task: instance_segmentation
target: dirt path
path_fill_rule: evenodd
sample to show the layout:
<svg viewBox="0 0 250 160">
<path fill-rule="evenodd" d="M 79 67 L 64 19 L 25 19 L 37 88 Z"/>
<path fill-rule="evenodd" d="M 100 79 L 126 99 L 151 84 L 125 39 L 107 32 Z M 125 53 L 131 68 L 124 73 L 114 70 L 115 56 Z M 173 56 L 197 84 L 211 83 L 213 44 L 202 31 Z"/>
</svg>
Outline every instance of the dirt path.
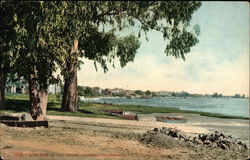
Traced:
<svg viewBox="0 0 250 160">
<path fill-rule="evenodd" d="M 14 128 L 1 125 L 1 148 L 7 147 L 11 148 L 1 149 L 1 155 L 7 159 L 17 159 L 24 160 L 28 159 L 32 160 L 36 159 L 40 160 L 51 159 L 117 159 L 164 159 L 164 157 L 168 157 L 173 155 L 182 157 L 189 152 L 186 148 L 173 149 L 168 149 L 148 147 L 135 140 L 130 140 L 130 137 L 123 137 L 117 138 L 115 134 L 121 135 L 114 130 L 107 134 L 105 132 L 84 128 L 73 129 L 57 127 L 52 127 L 48 129 L 42 127 L 34 129 L 32 128 Z"/>
<path fill-rule="evenodd" d="M 4 158 L 9 159 L 32 160 L 37 159 L 39 160 L 68 159 L 123 159 L 196 159 L 189 156 L 196 153 L 188 148 L 175 148 L 171 149 L 159 148 L 154 148 L 140 143 L 137 139 L 138 135 L 147 131 L 148 130 L 159 127 L 175 127 L 183 132 L 192 136 L 201 133 L 209 133 L 216 129 L 229 130 L 232 126 L 239 127 L 230 131 L 242 139 L 249 136 L 249 132 L 245 131 L 248 127 L 248 121 L 240 120 L 227 120 L 208 117 L 202 117 L 198 115 L 188 114 L 184 114 L 189 120 L 186 124 L 168 124 L 160 122 L 156 122 L 153 117 L 155 115 L 140 115 L 140 121 L 135 121 L 111 119 L 91 118 L 72 117 L 62 116 L 48 116 L 49 120 L 50 128 L 36 127 L 38 128 L 24 128 L 8 127 L 0 123 L 1 129 L 0 131 L 1 141 L 0 145 L 1 149 L 1 154 Z M 248 141 L 248 137 L 244 140 Z"/>
</svg>

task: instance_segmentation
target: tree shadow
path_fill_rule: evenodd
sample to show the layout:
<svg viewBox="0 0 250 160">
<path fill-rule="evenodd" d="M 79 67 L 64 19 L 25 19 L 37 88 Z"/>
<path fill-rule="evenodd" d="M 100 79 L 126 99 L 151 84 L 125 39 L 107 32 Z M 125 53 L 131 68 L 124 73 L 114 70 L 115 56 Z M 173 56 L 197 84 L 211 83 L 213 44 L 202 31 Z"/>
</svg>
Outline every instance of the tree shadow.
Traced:
<svg viewBox="0 0 250 160">
<path fill-rule="evenodd" d="M 48 105 L 47 110 L 61 112 L 65 112 L 63 111 L 62 111 L 60 105 L 61 107 L 61 103 L 51 102 L 49 102 Z M 94 114 L 94 112 L 87 110 L 83 109 L 79 109 L 75 112 L 78 112 L 88 114 Z"/>
<path fill-rule="evenodd" d="M 82 109 L 80 109 L 77 111 L 83 113 L 88 114 L 93 114 L 94 112 Z"/>
<path fill-rule="evenodd" d="M 6 106 L 4 110 L 11 110 L 17 112 L 28 112 L 29 110 L 30 104 L 29 100 L 22 100 L 10 99 L 6 99 L 5 102 L 5 106 Z M 49 102 L 47 106 L 47 110 L 50 111 L 63 112 L 65 111 L 62 111 L 60 105 L 61 107 L 61 103 L 55 102 Z M 88 114 L 94 114 L 94 112 L 87 110 L 83 109 L 79 109 L 77 112 Z"/>
<path fill-rule="evenodd" d="M 13 110 L 19 112 L 25 112 L 29 110 L 29 104 L 30 106 L 29 100 L 18 100 L 10 99 L 6 99 L 5 102 L 5 110 Z"/>
<path fill-rule="evenodd" d="M 61 103 L 55 102 L 49 102 L 47 105 L 47 110 L 57 111 L 61 111 L 61 107 L 60 109 Z M 59 106 L 59 107 L 58 108 L 58 106 Z"/>
</svg>

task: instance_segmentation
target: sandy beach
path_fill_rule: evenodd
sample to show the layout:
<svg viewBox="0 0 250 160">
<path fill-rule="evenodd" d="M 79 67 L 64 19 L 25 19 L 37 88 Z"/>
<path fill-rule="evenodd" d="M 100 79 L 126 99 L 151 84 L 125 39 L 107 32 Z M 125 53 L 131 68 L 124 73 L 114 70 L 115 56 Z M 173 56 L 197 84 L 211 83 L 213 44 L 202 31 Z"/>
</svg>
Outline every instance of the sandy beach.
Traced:
<svg viewBox="0 0 250 160">
<path fill-rule="evenodd" d="M 226 119 L 201 116 L 197 114 L 185 114 L 163 114 L 166 115 L 171 115 L 182 116 L 188 119 L 187 123 L 173 124 L 169 124 L 161 122 L 157 122 L 154 117 L 157 114 L 149 114 L 139 115 L 139 121 L 113 119 L 89 118 L 62 116 L 48 116 L 50 128 L 39 127 L 35 128 L 24 128 L 8 127 L 2 124 L 1 125 L 1 154 L 4 158 L 9 159 L 70 159 L 83 159 L 83 157 L 87 159 L 170 159 L 192 159 L 189 155 L 196 154 L 186 148 L 177 148 L 173 149 L 155 148 L 145 145 L 136 140 L 136 135 L 155 128 L 169 127 L 178 129 L 183 133 L 190 136 L 196 136 L 202 133 L 206 134 L 216 131 L 222 132 L 240 139 L 249 146 L 249 120 L 231 119 Z M 40 155 L 35 156 L 35 152 Z"/>
</svg>

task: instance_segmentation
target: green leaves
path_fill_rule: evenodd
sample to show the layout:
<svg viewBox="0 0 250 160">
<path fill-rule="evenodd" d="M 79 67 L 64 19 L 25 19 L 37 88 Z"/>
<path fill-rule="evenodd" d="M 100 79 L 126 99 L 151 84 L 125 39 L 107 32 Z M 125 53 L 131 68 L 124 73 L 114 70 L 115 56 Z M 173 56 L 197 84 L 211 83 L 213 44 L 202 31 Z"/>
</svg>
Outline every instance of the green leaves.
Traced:
<svg viewBox="0 0 250 160">
<path fill-rule="evenodd" d="M 129 62 L 134 60 L 137 50 L 140 46 L 140 44 L 139 40 L 136 36 L 132 35 L 129 35 L 125 37 L 117 40 L 117 50 L 116 54 L 120 61 L 120 63 L 121 67 L 125 67 L 125 65 Z"/>
<path fill-rule="evenodd" d="M 71 65 L 77 65 L 79 68 L 78 58 L 83 57 L 87 58 L 101 65 L 105 72 L 108 70 L 108 63 L 114 64 L 114 60 L 119 59 L 122 68 L 129 62 L 134 60 L 137 51 L 140 46 L 139 38 L 141 35 L 141 31 L 144 31 L 146 40 L 148 41 L 147 32 L 154 30 L 161 32 L 163 37 L 166 41 L 166 55 L 170 55 L 179 58 L 185 59 L 185 56 L 198 41 L 197 37 L 200 33 L 200 29 L 198 25 L 194 26 L 194 32 L 187 31 L 187 29 L 193 13 L 200 7 L 201 3 L 194 1 L 185 1 L 181 2 L 177 1 L 131 1 L 127 2 L 123 1 L 110 1 L 104 2 L 98 1 L 94 2 L 80 1 L 59 1 L 47 2 L 43 2 L 18 2 L 14 4 L 13 2 L 1 2 L 0 6 L 1 8 L 1 21 L 0 25 L 1 29 L 1 34 L 0 39 L 1 43 L 0 48 L 1 52 L 6 51 L 5 55 L 0 57 L 5 57 L 4 62 L 9 63 L 7 51 L 11 50 L 16 54 L 16 58 L 14 67 L 19 75 L 27 76 L 27 74 L 36 73 L 41 84 L 45 85 L 55 78 L 52 73 L 57 69 L 57 64 L 59 65 L 63 75 L 66 75 Z M 138 36 L 130 35 L 126 35 L 120 38 L 117 34 L 127 28 L 133 27 L 138 27 L 139 31 Z M 81 52 L 70 52 L 76 38 L 79 42 L 79 51 L 84 50 L 84 54 Z M 100 26 L 108 26 L 109 30 L 102 30 Z"/>
<path fill-rule="evenodd" d="M 117 36 L 116 33 L 124 30 L 125 28 L 134 27 L 139 23 L 140 30 L 138 34 L 140 38 L 141 30 L 144 31 L 146 40 L 148 40 L 147 33 L 151 30 L 162 32 L 164 38 L 167 42 L 165 51 L 167 55 L 171 55 L 185 59 L 185 54 L 189 52 L 191 47 L 195 45 L 198 41 L 196 37 L 186 30 L 193 12 L 199 8 L 201 4 L 200 2 L 176 2 L 172 1 L 168 2 L 149 2 L 145 1 L 143 2 L 61 2 L 57 2 L 56 7 L 53 7 L 45 11 L 50 14 L 51 10 L 54 13 L 49 17 L 49 21 L 54 22 L 52 28 L 54 41 L 57 41 L 57 48 L 61 48 L 61 50 L 68 50 L 72 45 L 74 39 L 79 39 L 79 49 L 85 51 L 85 55 L 79 54 L 75 55 L 69 53 L 61 52 L 61 58 L 65 58 L 64 62 L 72 62 L 79 57 L 83 56 L 94 61 L 95 63 L 100 63 L 106 73 L 107 69 L 107 63 L 113 63 L 114 58 L 118 58 L 122 67 L 124 67 L 129 61 L 133 61 L 136 51 L 139 47 L 139 40 L 134 37 L 130 36 L 123 38 Z M 99 25 L 107 25 L 111 27 L 110 31 L 99 30 Z M 69 64 L 60 63 L 61 68 L 71 65 Z M 48 3 L 49 7 L 53 6 L 52 3 Z M 197 29 L 195 33 L 199 33 Z"/>
<path fill-rule="evenodd" d="M 13 2 L 5 2 L 11 5 L 16 6 L 12 8 L 13 14 L 12 18 L 15 23 L 13 27 L 16 35 L 13 45 L 13 52 L 16 53 L 15 62 L 12 67 L 18 75 L 19 76 L 29 77 L 30 74 L 33 74 L 38 80 L 39 85 L 46 88 L 51 80 L 55 79 L 52 74 L 56 69 L 56 54 L 53 54 L 54 49 L 51 46 L 53 43 L 50 43 L 52 38 L 48 32 L 47 32 L 51 22 L 49 24 L 44 14 L 43 16 L 42 7 L 44 6 L 43 3 L 37 2 L 18 2 L 14 4 Z"/>
<path fill-rule="evenodd" d="M 12 68 L 14 60 L 15 60 L 14 57 L 11 57 L 14 55 L 12 51 L 15 44 L 16 35 L 15 32 L 15 18 L 13 10 L 14 10 L 14 6 L 13 3 L 5 2 L 1 2 L 0 5 L 0 70 L 4 72 L 4 74 L 8 74 L 7 73 L 12 71 Z"/>
<path fill-rule="evenodd" d="M 185 59 L 185 54 L 186 54 L 191 51 L 190 50 L 191 47 L 198 43 L 198 39 L 191 33 L 185 30 L 182 32 L 176 32 L 175 36 L 171 39 L 169 44 L 167 44 L 167 46 L 165 50 L 165 52 L 167 56 L 170 55 L 175 56 L 175 58 L 179 58 L 180 56 L 184 61 Z"/>
<path fill-rule="evenodd" d="M 193 28 L 195 32 L 195 33 L 198 37 L 200 34 L 200 27 L 197 23 Z"/>
</svg>

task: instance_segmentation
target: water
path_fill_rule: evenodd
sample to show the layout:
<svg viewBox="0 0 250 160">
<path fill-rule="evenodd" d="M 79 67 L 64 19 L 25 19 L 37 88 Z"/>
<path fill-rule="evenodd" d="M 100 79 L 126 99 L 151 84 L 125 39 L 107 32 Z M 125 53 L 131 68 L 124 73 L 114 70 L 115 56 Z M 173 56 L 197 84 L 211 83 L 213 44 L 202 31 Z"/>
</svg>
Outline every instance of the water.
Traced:
<svg viewBox="0 0 250 160">
<path fill-rule="evenodd" d="M 205 98 L 201 97 L 203 98 L 162 98 L 142 99 L 138 99 L 116 98 L 101 98 L 93 100 L 87 99 L 89 100 L 83 100 L 89 102 L 94 102 L 118 104 L 125 104 L 142 105 L 160 107 L 171 107 L 178 108 L 184 110 L 197 111 L 213 113 L 217 113 L 225 115 L 238 116 L 245 117 L 249 117 L 249 99 L 237 98 Z"/>
</svg>

